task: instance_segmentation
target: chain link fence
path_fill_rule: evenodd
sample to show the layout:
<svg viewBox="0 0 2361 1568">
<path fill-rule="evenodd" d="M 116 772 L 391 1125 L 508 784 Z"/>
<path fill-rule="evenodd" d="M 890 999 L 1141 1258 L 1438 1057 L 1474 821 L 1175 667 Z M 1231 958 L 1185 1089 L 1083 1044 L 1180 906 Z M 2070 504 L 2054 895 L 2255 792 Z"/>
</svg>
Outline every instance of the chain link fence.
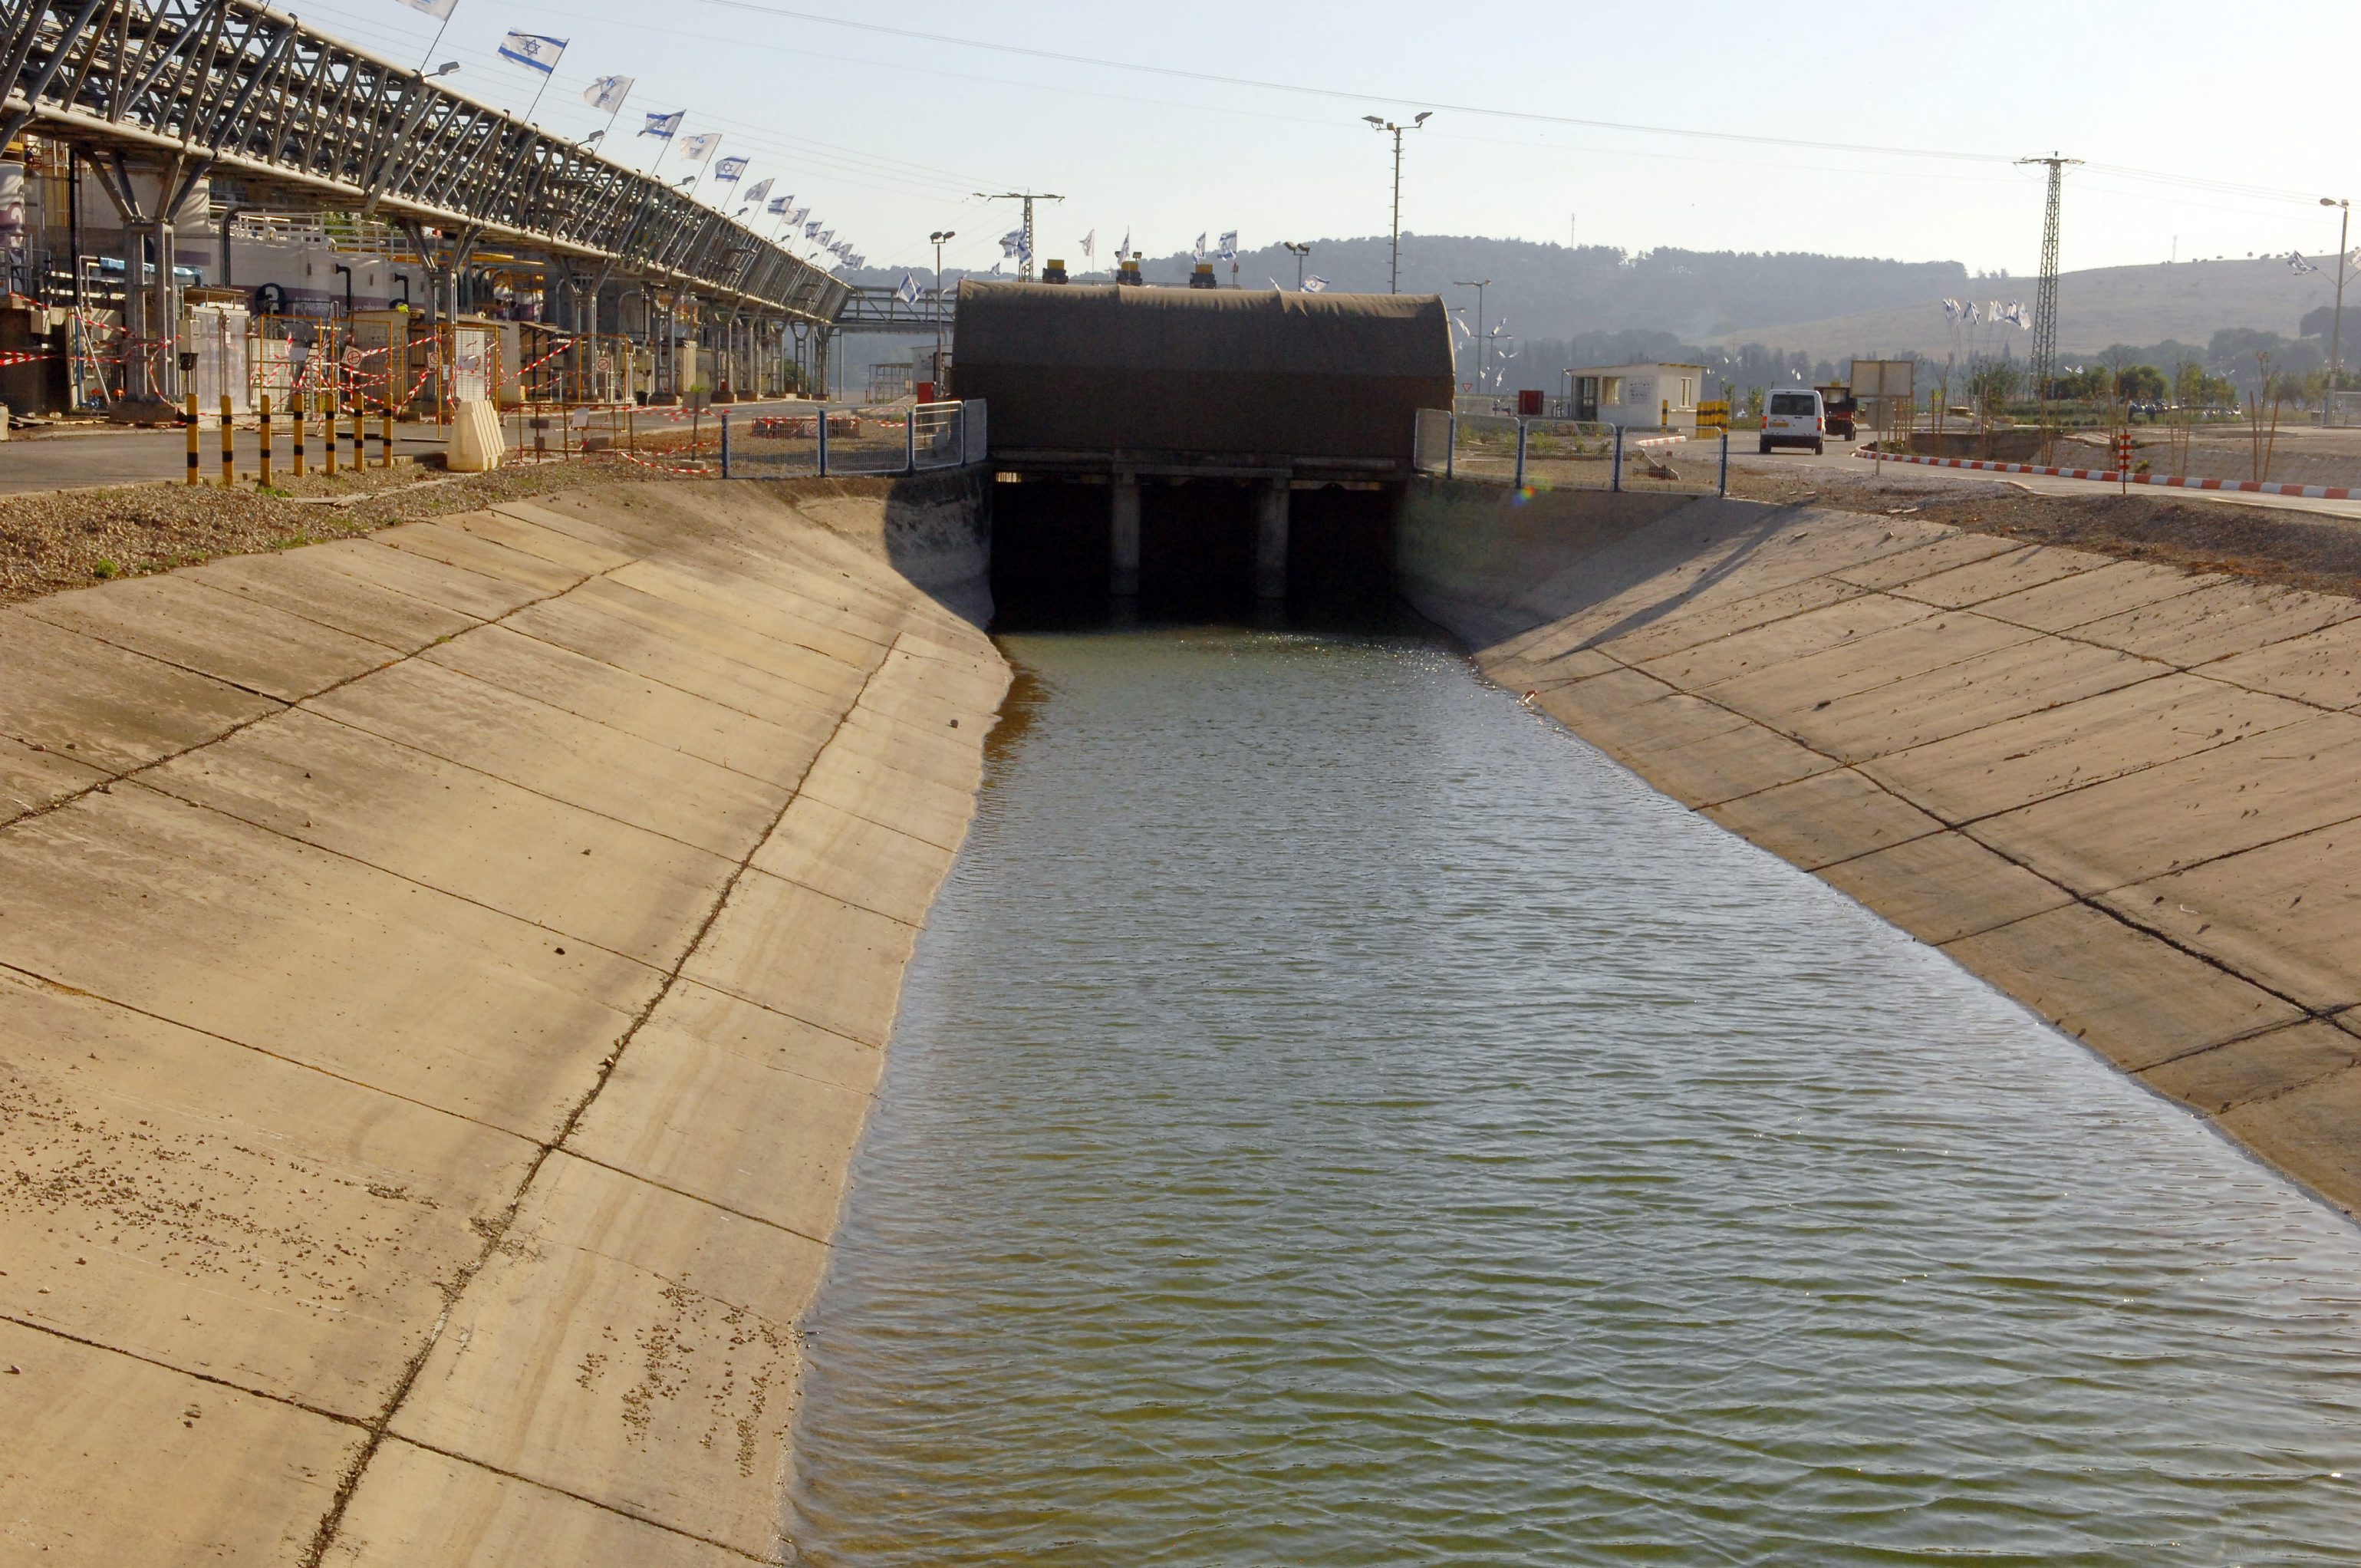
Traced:
<svg viewBox="0 0 2361 1568">
<path fill-rule="evenodd" d="M 1728 433 L 1699 444 L 1678 435 L 1595 422 L 1427 409 L 1419 411 L 1413 444 L 1413 466 L 1420 473 L 1536 489 L 1653 490 L 1697 494 L 1727 494 Z"/>
</svg>

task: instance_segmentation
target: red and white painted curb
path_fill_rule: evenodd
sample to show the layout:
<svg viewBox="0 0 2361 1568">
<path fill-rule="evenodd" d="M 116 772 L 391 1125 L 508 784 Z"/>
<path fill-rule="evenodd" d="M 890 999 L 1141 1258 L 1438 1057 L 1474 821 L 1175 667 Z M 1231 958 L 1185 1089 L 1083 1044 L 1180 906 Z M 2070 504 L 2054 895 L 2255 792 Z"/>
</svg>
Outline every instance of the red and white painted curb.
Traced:
<svg viewBox="0 0 2361 1568">
<path fill-rule="evenodd" d="M 2135 473 L 2125 475 L 2119 471 L 2059 467 L 1982 460 L 1945 458 L 1916 455 L 1884 454 L 1857 448 L 1853 455 L 1867 460 L 2002 473 L 2055 477 L 2103 482 L 2203 490 L 2243 492 L 2341 500 L 2361 499 L 2361 487 L 2326 487 Z"/>
</svg>

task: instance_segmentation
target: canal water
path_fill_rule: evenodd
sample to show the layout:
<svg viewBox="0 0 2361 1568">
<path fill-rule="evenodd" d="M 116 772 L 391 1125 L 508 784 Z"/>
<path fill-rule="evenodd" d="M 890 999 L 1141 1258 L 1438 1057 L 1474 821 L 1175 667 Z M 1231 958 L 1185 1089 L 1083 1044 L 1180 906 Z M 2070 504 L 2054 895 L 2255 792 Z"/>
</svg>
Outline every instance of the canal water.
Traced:
<svg viewBox="0 0 2361 1568">
<path fill-rule="evenodd" d="M 807 1561 L 832 1568 L 1366 1564 L 2267 1564 L 2361 1561 L 2361 1250 L 2350 1227 L 1960 971 L 1828 889 L 1667 801 L 1420 638 L 1169 630 L 1009 638 L 1023 676 L 999 735 L 975 832 L 919 944 L 882 1096 L 812 1331 L 788 1522 Z"/>
</svg>

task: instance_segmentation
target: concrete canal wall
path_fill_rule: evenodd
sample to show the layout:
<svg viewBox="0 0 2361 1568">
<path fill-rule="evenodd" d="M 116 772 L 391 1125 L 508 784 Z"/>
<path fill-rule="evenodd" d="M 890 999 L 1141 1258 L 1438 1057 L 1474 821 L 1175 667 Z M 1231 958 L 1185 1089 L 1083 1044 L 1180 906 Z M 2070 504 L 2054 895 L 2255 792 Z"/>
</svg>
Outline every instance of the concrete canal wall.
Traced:
<svg viewBox="0 0 2361 1568">
<path fill-rule="evenodd" d="M 291 552 L 101 586 L 0 610 L 0 1560 L 14 1563 L 698 1564 L 771 1561 L 799 1362 L 792 1327 L 817 1283 L 917 927 L 961 840 L 1007 670 L 983 632 L 987 549 L 967 479 L 606 487 Z"/>
<path fill-rule="evenodd" d="M 1474 646 L 1480 667 L 1666 793 L 1847 893 L 1970 969 L 2351 1212 L 2361 1209 L 2361 603 L 1883 516 L 1661 497 L 1549 492 L 1521 501 L 1495 488 L 1420 481 L 1405 499 L 1395 554 L 1403 592 Z"/>
</svg>

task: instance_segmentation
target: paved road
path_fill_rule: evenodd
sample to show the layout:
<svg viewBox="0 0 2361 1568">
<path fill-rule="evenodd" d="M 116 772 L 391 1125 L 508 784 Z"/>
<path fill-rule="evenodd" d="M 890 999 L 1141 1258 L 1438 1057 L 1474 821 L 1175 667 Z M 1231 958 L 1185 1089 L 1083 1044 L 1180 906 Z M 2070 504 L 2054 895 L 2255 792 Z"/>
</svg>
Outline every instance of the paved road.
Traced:
<svg viewBox="0 0 2361 1568">
<path fill-rule="evenodd" d="M 180 479 L 185 476 L 185 433 L 180 429 L 29 434 L 20 432 L 0 445 L 0 495 Z M 396 426 L 396 452 L 404 455 L 443 450 L 444 432 L 434 424 L 404 424 Z M 219 432 L 202 432 L 201 474 L 210 482 L 219 478 Z M 239 470 L 251 471 L 259 451 L 255 432 L 241 428 L 236 434 Z M 291 462 L 291 438 L 282 422 L 276 433 L 273 461 L 284 470 Z M 315 466 L 323 458 L 322 436 L 314 424 L 306 449 Z M 374 454 L 377 425 L 370 422 L 370 451 Z"/>
<path fill-rule="evenodd" d="M 1883 465 L 1887 481 L 1932 485 L 2009 483 L 2036 493 L 2077 496 L 2116 494 L 2117 486 L 2043 476 L 1998 474 L 1987 471 L 1940 468 L 1911 464 Z M 1793 473 L 1795 469 L 1828 470 L 1860 477 L 1874 474 L 1880 466 L 1855 455 L 1853 446 L 1831 442 L 1822 455 L 1792 447 L 1761 455 L 1746 433 L 1733 433 L 1731 444 L 1732 469 Z M 2361 521 L 2361 501 L 2337 501 L 2229 491 L 2202 492 L 2154 487 L 2134 487 L 2134 492 L 2160 499 L 2181 498 L 2295 511 Z M 1686 448 L 1694 454 L 1701 443 Z"/>
</svg>

